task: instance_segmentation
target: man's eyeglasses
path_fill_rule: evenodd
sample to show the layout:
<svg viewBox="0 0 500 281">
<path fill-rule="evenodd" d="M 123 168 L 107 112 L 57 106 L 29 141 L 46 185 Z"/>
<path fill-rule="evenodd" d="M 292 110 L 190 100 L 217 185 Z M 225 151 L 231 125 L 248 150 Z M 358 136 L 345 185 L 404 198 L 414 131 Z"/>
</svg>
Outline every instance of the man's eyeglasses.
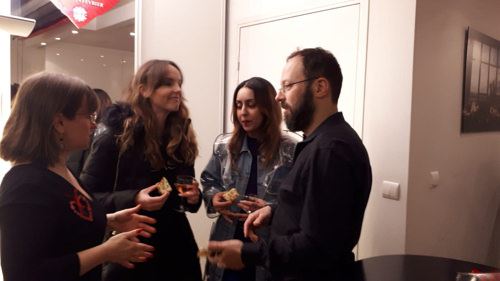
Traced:
<svg viewBox="0 0 500 281">
<path fill-rule="evenodd" d="M 279 92 L 281 93 L 285 93 L 290 90 L 292 86 L 296 84 L 305 82 L 319 78 L 320 77 L 314 77 L 310 78 L 294 82 L 284 85 L 281 86 L 281 88 L 279 88 Z"/>
</svg>

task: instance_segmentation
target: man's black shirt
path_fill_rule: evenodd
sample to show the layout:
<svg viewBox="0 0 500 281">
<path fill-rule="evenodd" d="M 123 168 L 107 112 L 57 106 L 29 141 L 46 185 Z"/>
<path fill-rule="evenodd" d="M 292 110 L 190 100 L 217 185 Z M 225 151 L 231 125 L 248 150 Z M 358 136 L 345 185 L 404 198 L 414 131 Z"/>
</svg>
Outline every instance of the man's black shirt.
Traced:
<svg viewBox="0 0 500 281">
<path fill-rule="evenodd" d="M 293 166 L 289 174 L 280 187 L 279 204 L 274 213 L 271 226 L 271 238 L 267 241 L 261 241 L 255 244 L 245 243 L 242 250 L 242 258 L 245 265 L 263 265 L 270 270 L 275 280 L 325 280 L 355 260 L 352 251 L 359 239 L 364 213 L 371 189 L 372 177 L 368 154 L 360 138 L 354 130 L 344 119 L 342 113 L 337 113 L 330 116 L 303 141 L 297 145 Z"/>
</svg>

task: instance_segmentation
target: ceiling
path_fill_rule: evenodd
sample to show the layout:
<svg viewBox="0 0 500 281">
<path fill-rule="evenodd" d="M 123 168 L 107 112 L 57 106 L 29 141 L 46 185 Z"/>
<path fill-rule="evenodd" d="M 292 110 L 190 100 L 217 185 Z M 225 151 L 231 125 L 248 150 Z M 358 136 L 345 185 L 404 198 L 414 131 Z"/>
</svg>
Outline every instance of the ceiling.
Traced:
<svg viewBox="0 0 500 281">
<path fill-rule="evenodd" d="M 38 21 L 31 35 L 27 38 L 18 38 L 24 41 L 26 47 L 39 45 L 43 42 L 47 44 L 55 44 L 61 42 L 127 51 L 134 52 L 134 37 L 129 34 L 134 31 L 134 19 L 129 17 L 125 19 L 116 19 L 116 11 L 113 15 L 115 18 L 112 25 L 109 25 L 103 28 L 96 28 L 96 30 L 84 28 L 78 29 L 48 0 L 11 0 L 12 4 L 12 15 L 34 18 Z M 114 10 L 129 4 L 133 5 L 134 0 L 122 0 L 106 13 L 111 15 Z M 77 30 L 79 34 L 73 34 L 71 30 Z M 56 41 L 56 37 L 61 39 Z M 100 17 L 107 16 L 105 14 Z"/>
</svg>

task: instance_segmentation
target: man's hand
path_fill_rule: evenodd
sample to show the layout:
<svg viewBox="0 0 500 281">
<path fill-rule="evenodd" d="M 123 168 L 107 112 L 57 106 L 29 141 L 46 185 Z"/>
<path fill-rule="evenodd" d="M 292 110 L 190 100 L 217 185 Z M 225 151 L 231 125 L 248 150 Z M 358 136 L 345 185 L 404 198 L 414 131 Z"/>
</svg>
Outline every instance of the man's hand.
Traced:
<svg viewBox="0 0 500 281">
<path fill-rule="evenodd" d="M 259 229 L 261 227 L 268 225 L 271 215 L 271 207 L 267 206 L 266 206 L 250 214 L 245 222 L 244 227 L 244 236 L 251 239 L 253 242 L 257 242 L 259 238 L 258 239 L 258 235 L 256 235 L 255 230 Z"/>
<path fill-rule="evenodd" d="M 210 252 L 217 253 L 208 257 L 209 261 L 215 264 L 219 267 L 237 270 L 244 268 L 244 266 L 241 257 L 241 250 L 243 245 L 242 241 L 234 239 L 235 240 L 217 241 L 209 241 L 207 248 Z"/>
</svg>

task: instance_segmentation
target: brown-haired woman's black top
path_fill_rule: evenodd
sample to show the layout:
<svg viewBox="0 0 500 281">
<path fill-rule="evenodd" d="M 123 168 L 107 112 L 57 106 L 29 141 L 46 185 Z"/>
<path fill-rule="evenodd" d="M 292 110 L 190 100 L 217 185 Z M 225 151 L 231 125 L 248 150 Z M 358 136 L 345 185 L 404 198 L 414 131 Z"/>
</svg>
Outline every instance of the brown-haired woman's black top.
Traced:
<svg viewBox="0 0 500 281">
<path fill-rule="evenodd" d="M 186 174 L 194 176 L 194 166 L 178 163 L 169 159 L 165 152 L 163 156 L 165 166 L 161 169 L 153 169 L 145 157 L 143 143 L 143 127 L 139 126 L 135 128 L 134 145 L 119 156 L 119 147 L 116 136 L 122 131 L 124 120 L 132 114 L 131 108 L 124 104 L 116 104 L 109 107 L 103 116 L 103 122 L 107 127 L 105 131 L 94 137 L 88 158 L 81 173 L 80 178 L 83 183 L 105 207 L 108 212 L 112 212 L 135 206 L 135 196 L 142 189 L 158 183 L 164 176 L 173 187 L 177 174 Z M 174 189 L 161 210 L 149 212 L 143 210 L 139 213 L 155 218 L 158 222 L 154 225 L 158 231 L 149 239 L 140 238 L 144 243 L 155 247 L 154 258 L 144 263 L 137 264 L 135 270 L 129 270 L 117 264 L 110 266 L 109 271 L 105 276 L 104 280 L 201 280 L 201 270 L 197 254 L 198 248 L 188 220 L 185 214 L 175 210 L 179 204 L 180 197 Z M 185 206 L 188 212 L 196 212 L 201 204 L 201 198 L 197 204 Z"/>
<path fill-rule="evenodd" d="M 80 263 L 76 253 L 101 244 L 106 229 L 106 215 L 101 205 L 94 200 L 89 200 L 63 178 L 44 167 L 32 164 L 26 164 L 13 167 L 5 176 L 0 187 L 0 218 L 1 240 L 1 256 L 2 268 L 5 281 L 83 280 L 94 281 L 101 281 L 101 266 L 97 267 L 80 277 Z"/>
</svg>

